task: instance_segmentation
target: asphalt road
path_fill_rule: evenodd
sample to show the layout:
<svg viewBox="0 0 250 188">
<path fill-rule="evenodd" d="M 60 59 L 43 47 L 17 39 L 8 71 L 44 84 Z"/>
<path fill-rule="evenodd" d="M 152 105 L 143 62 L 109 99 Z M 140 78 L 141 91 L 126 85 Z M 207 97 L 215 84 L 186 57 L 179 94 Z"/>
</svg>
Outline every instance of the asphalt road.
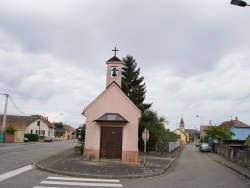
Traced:
<svg viewBox="0 0 250 188">
<path fill-rule="evenodd" d="M 0 179 L 0 187 L 3 188 L 30 188 L 42 188 L 55 187 L 59 188 L 94 187 L 116 187 L 139 188 L 167 188 L 165 187 L 174 188 L 189 188 L 193 187 L 202 188 L 246 188 L 250 188 L 250 181 L 237 174 L 233 171 L 210 158 L 206 153 L 200 153 L 194 145 L 189 145 L 185 147 L 180 156 L 167 172 L 161 176 L 143 179 L 111 180 L 99 180 L 95 179 L 87 180 L 83 178 L 77 179 L 72 179 L 73 177 L 66 178 L 58 175 L 49 173 L 35 169 L 31 169 L 2 181 Z M 27 146 L 22 146 L 22 149 L 18 147 L 6 148 L 0 148 L 0 170 L 1 168 L 0 177 L 2 173 L 14 168 L 22 166 L 19 162 L 15 162 L 16 159 L 21 160 L 20 157 L 14 158 L 12 155 L 26 157 L 28 158 L 22 161 L 27 165 L 32 162 L 37 161 L 41 158 L 46 158 L 46 156 L 52 155 L 56 152 L 60 152 L 75 145 L 75 142 L 65 141 L 66 142 L 43 143 Z M 8 159 L 8 154 L 10 158 Z"/>
<path fill-rule="evenodd" d="M 39 161 L 40 160 L 55 154 L 59 153 L 76 145 L 77 145 L 77 140 L 75 139 L 73 140 L 60 141 L 50 142 L 39 142 L 23 143 L 8 144 L 8 146 L 4 147 L 0 147 L 0 174 L 2 174 L 16 169 Z"/>
<path fill-rule="evenodd" d="M 152 178 L 141 180 L 121 181 L 124 187 L 149 188 L 155 187 L 156 188 L 167 188 L 165 187 L 174 188 L 211 188 L 250 188 L 250 181 L 237 174 L 230 169 L 218 163 L 212 159 L 204 153 L 199 152 L 197 148 L 192 144 L 185 146 L 179 158 L 171 168 L 167 172 L 167 173 L 159 177 Z"/>
</svg>

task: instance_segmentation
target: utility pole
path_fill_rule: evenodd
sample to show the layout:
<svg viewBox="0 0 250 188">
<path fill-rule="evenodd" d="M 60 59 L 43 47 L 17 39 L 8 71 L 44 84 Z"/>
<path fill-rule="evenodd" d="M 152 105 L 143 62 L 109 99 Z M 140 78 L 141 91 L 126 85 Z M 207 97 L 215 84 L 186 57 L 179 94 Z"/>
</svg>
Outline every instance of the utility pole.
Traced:
<svg viewBox="0 0 250 188">
<path fill-rule="evenodd" d="M 8 94 L 4 94 L 2 95 L 6 95 L 6 99 L 4 113 L 3 123 L 2 128 L 2 133 L 4 131 L 6 123 L 7 107 L 8 105 L 8 99 L 9 95 Z"/>
<path fill-rule="evenodd" d="M 209 125 L 210 129 L 210 135 L 211 147 L 211 151 L 212 153 L 213 143 L 213 142 L 211 134 L 211 120 L 209 121 L 210 127 Z"/>
</svg>

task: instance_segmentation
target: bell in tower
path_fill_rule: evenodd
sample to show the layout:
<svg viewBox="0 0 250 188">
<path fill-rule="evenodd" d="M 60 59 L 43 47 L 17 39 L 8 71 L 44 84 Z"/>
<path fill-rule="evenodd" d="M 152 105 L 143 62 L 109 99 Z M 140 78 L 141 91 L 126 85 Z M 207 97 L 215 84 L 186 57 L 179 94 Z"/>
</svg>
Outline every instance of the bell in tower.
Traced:
<svg viewBox="0 0 250 188">
<path fill-rule="evenodd" d="M 111 77 L 117 77 L 118 75 L 118 68 L 114 66 L 112 66 L 111 69 Z"/>
</svg>

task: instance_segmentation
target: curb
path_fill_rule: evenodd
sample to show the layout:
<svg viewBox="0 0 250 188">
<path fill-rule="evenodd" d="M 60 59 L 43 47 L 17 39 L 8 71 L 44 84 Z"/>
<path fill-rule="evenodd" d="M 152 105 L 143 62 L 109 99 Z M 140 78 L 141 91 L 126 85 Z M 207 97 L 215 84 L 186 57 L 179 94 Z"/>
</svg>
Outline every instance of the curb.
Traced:
<svg viewBox="0 0 250 188">
<path fill-rule="evenodd" d="M 12 146 L 25 145 L 31 144 L 35 144 L 35 142 L 21 142 L 19 143 L 15 142 L 13 143 L 0 143 L 0 147 L 5 147 Z"/>
<path fill-rule="evenodd" d="M 183 150 L 183 148 L 179 148 L 173 153 L 176 153 L 176 157 L 174 158 L 172 158 L 171 162 L 163 169 L 158 172 L 146 174 L 136 175 L 99 175 L 83 173 L 70 172 L 54 170 L 54 169 L 41 165 L 41 161 L 45 159 L 43 159 L 35 163 L 34 162 L 34 167 L 37 169 L 51 173 L 60 175 L 78 177 L 90 178 L 103 179 L 132 179 L 147 178 L 161 175 L 165 173 L 174 163 L 179 157 L 181 153 Z"/>
<path fill-rule="evenodd" d="M 176 158 L 170 162 L 171 163 L 167 165 L 165 169 L 159 172 L 150 174 L 140 175 L 101 175 L 87 174 L 77 173 L 69 172 L 59 171 L 49 168 L 43 167 L 43 166 L 38 163 L 40 162 L 35 163 L 34 165 L 37 169 L 48 172 L 61 175 L 77 177 L 91 178 L 104 179 L 134 179 L 145 178 L 157 176 L 164 174 L 169 168 L 176 160 L 178 158 Z"/>
</svg>

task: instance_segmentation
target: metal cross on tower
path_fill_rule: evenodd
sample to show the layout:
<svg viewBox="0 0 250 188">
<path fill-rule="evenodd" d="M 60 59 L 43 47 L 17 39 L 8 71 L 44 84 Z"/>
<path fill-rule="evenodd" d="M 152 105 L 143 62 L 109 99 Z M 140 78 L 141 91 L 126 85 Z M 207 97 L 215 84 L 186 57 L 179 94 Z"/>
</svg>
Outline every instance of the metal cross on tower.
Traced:
<svg viewBox="0 0 250 188">
<path fill-rule="evenodd" d="M 115 51 L 115 57 L 116 55 L 116 51 L 120 51 L 116 49 L 116 46 L 114 50 L 111 51 Z"/>
</svg>

